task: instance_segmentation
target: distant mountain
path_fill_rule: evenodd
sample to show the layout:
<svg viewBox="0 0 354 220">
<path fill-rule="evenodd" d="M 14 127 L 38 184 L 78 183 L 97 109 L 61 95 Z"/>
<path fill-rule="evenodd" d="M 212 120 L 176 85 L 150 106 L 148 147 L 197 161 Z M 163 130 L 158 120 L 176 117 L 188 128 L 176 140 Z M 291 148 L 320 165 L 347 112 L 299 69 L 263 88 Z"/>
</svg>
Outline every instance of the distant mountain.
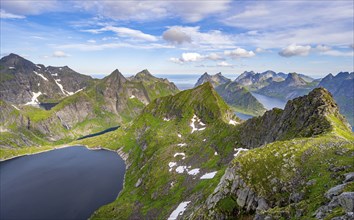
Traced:
<svg viewBox="0 0 354 220">
<path fill-rule="evenodd" d="M 205 83 L 206 82 L 210 82 L 213 86 L 214 88 L 222 84 L 224 84 L 230 82 L 231 80 L 225 77 L 220 73 L 218 73 L 214 75 L 209 75 L 206 71 L 198 80 L 195 85 L 194 87 L 196 87 Z"/>
<path fill-rule="evenodd" d="M 154 76 L 146 69 L 133 76 L 128 78 L 131 82 L 137 82 L 137 83 L 141 82 L 147 90 L 150 100 L 153 100 L 159 97 L 160 97 L 172 94 L 176 94 L 179 90 L 175 84 L 167 79 L 158 78 Z"/>
<path fill-rule="evenodd" d="M 258 90 L 257 93 L 263 94 L 264 95 L 278 98 L 282 99 L 287 100 L 303 95 L 308 94 L 308 92 L 312 90 L 311 89 L 315 88 L 316 84 L 314 83 L 309 83 L 307 82 L 296 73 L 289 73 L 287 77 L 284 81 L 276 82 L 272 82 L 268 85 Z"/>
<path fill-rule="evenodd" d="M 62 98 L 69 96 L 93 84 L 94 80 L 89 76 L 83 75 L 78 73 L 66 66 L 62 67 L 54 67 L 50 66 L 46 67 L 40 64 L 37 65 L 15 54 L 11 54 L 0 59 L 0 85 L 1 89 L 0 94 L 0 99 L 7 101 L 14 104 L 37 104 L 40 102 L 57 102 Z"/>
<path fill-rule="evenodd" d="M 194 87 L 196 87 L 206 82 L 210 82 L 221 97 L 231 106 L 233 110 L 242 113 L 256 116 L 261 115 L 265 112 L 266 109 L 264 107 L 247 89 L 243 88 L 239 83 L 233 82 L 229 79 L 225 77 L 220 73 L 213 75 L 209 75 L 208 73 L 204 73 L 198 80 Z"/>
<path fill-rule="evenodd" d="M 286 74 L 280 73 L 276 73 L 273 71 L 269 70 L 262 73 L 256 73 L 252 71 L 248 72 L 246 71 L 234 80 L 241 85 L 246 87 L 251 90 L 254 90 L 262 88 L 268 85 L 273 81 L 277 82 L 285 80 Z"/>
<path fill-rule="evenodd" d="M 288 74 L 286 74 L 281 72 L 277 73 L 271 70 L 267 70 L 267 71 L 260 73 L 256 73 L 252 71 L 248 72 L 246 71 L 236 78 L 235 81 L 252 91 L 257 90 L 269 85 L 270 83 L 275 82 L 280 82 L 284 80 L 288 77 Z M 312 82 L 314 79 L 308 76 L 302 74 L 298 74 L 300 78 L 307 82 Z"/>
<path fill-rule="evenodd" d="M 340 111 L 348 120 L 354 127 L 354 72 L 348 73 L 350 72 L 341 72 L 334 76 L 331 74 L 329 74 L 324 78 L 320 82 L 318 86 L 323 87 L 329 90 L 332 94 L 334 98 L 339 106 Z"/>
</svg>

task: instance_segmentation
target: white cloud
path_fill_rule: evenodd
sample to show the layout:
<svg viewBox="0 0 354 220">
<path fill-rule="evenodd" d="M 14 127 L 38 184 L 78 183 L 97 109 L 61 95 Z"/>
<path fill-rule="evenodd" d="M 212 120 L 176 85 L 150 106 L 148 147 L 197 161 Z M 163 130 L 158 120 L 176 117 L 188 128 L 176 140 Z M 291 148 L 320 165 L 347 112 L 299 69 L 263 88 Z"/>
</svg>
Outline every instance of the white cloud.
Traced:
<svg viewBox="0 0 354 220">
<path fill-rule="evenodd" d="M 179 27 L 171 27 L 171 28 L 165 31 L 162 36 L 164 40 L 165 40 L 172 43 L 179 44 L 187 43 L 191 43 L 191 36 L 182 31 Z"/>
<path fill-rule="evenodd" d="M 330 51 L 331 49 L 331 47 L 327 45 L 321 44 L 323 45 L 317 45 L 315 49 L 316 50 L 322 52 Z"/>
<path fill-rule="evenodd" d="M 228 63 L 225 61 L 220 61 L 222 62 L 218 62 L 217 65 L 217 66 L 224 67 L 232 67 L 233 65 Z"/>
<path fill-rule="evenodd" d="M 336 46 L 352 44 L 353 40 L 352 30 L 354 17 L 353 12 L 353 1 L 326 1 L 326 5 L 319 1 L 304 1 L 298 0 L 296 1 L 267 1 L 266 3 L 262 1 L 246 1 L 236 5 L 239 7 L 233 7 L 224 18 L 220 18 L 221 22 L 229 26 L 240 28 L 248 30 L 235 36 L 235 41 L 240 45 L 250 45 L 266 49 L 275 48 L 282 48 L 294 42 L 303 45 L 315 45 L 322 44 Z"/>
<path fill-rule="evenodd" d="M 34 0 L 2 0 L 1 3 L 1 8 L 7 12 L 12 14 L 21 15 L 37 15 L 45 12 L 58 11 L 62 10 L 62 7 L 59 1 L 55 0 L 48 0 L 44 1 Z"/>
<path fill-rule="evenodd" d="M 135 0 L 133 1 L 88 1 L 82 2 L 84 1 L 75 2 L 77 7 L 93 13 L 102 15 L 102 16 L 117 20 L 130 20 L 139 21 L 156 20 L 168 17 L 177 17 L 188 22 L 197 22 L 208 16 L 227 10 L 229 7 L 231 0 L 207 1 L 151 1 Z"/>
<path fill-rule="evenodd" d="M 207 60 L 214 60 L 212 61 L 221 60 L 225 59 L 218 54 L 216 53 L 211 53 L 207 55 L 202 55 L 198 53 L 182 53 L 181 57 L 179 58 L 170 58 L 169 60 L 173 62 L 182 64 L 188 62 L 195 62 Z"/>
<path fill-rule="evenodd" d="M 132 44 L 127 42 L 120 42 L 118 43 L 106 43 L 102 44 L 84 43 L 68 44 L 60 45 L 56 46 L 56 48 L 61 49 L 74 49 L 82 51 L 99 51 L 107 49 L 127 48 L 144 49 L 149 49 L 168 48 L 172 48 L 171 46 L 159 44 L 157 43 L 148 43 L 150 44 L 142 43 L 136 43 Z"/>
<path fill-rule="evenodd" d="M 252 51 L 248 51 L 242 48 L 237 48 L 233 50 L 224 51 L 224 54 L 233 58 L 247 58 L 255 56 L 255 53 Z"/>
<path fill-rule="evenodd" d="M 322 55 L 337 56 L 346 56 L 350 57 L 354 56 L 354 51 L 347 51 L 331 50 L 327 50 L 329 51 L 325 51 L 321 53 Z"/>
<path fill-rule="evenodd" d="M 211 53 L 205 57 L 208 59 L 217 61 L 215 60 L 223 60 L 224 58 L 219 54 L 215 53 Z"/>
<path fill-rule="evenodd" d="M 299 56 L 307 56 L 309 53 L 311 49 L 311 46 L 309 45 L 304 46 L 300 45 L 292 44 L 288 46 L 287 47 L 282 49 L 279 53 L 279 55 L 286 57 Z"/>
<path fill-rule="evenodd" d="M 55 57 L 60 58 L 69 57 L 67 56 L 71 56 L 62 51 L 55 51 L 52 56 Z"/>
<path fill-rule="evenodd" d="M 151 41 L 155 41 L 159 40 L 155 36 L 144 33 L 142 31 L 124 27 L 105 26 L 105 27 L 98 29 L 94 29 L 82 30 L 82 31 L 91 33 L 96 34 L 98 34 L 106 31 L 110 31 L 114 32 L 117 36 L 127 38 L 138 40 Z"/>
<path fill-rule="evenodd" d="M 166 39 L 166 34 L 164 39 L 170 42 L 177 39 L 183 43 L 189 43 L 186 45 L 187 49 L 192 48 L 200 48 L 208 50 L 223 49 L 230 48 L 234 47 L 235 42 L 233 36 L 225 34 L 221 31 L 217 30 L 210 30 L 206 32 L 201 32 L 199 26 L 173 26 L 168 28 L 164 33 L 168 33 L 169 37 Z M 175 33 L 172 38 L 171 33 Z M 184 37 L 176 37 L 176 35 L 182 36 Z M 169 31 L 172 30 L 172 32 Z"/>
<path fill-rule="evenodd" d="M 14 14 L 6 12 L 6 11 L 1 9 L 0 12 L 0 18 L 3 19 L 21 19 L 25 18 L 25 16 L 19 15 Z"/>
<path fill-rule="evenodd" d="M 96 43 L 96 40 L 90 39 L 92 40 L 87 40 L 88 43 L 94 43 L 92 44 Z"/>
</svg>

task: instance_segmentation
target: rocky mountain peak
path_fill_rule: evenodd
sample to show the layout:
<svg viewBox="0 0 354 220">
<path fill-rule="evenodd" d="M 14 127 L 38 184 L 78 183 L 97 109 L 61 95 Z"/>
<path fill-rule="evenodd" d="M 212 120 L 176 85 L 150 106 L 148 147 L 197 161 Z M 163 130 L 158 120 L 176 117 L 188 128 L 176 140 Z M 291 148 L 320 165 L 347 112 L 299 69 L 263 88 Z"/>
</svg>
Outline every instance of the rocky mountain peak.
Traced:
<svg viewBox="0 0 354 220">
<path fill-rule="evenodd" d="M 231 80 L 223 76 L 220 72 L 214 75 L 209 75 L 206 71 L 198 80 L 194 87 L 196 87 L 205 83 L 205 82 L 209 82 L 213 85 L 212 86 L 216 87 L 222 84 L 224 84 L 231 81 Z"/>
<path fill-rule="evenodd" d="M 110 75 L 104 78 L 106 82 L 121 84 L 119 83 L 125 83 L 127 80 L 118 69 L 115 69 Z"/>
<path fill-rule="evenodd" d="M 157 78 L 151 74 L 147 69 L 145 69 L 141 71 L 134 76 L 132 77 L 139 80 L 141 80 L 155 78 Z"/>
<path fill-rule="evenodd" d="M 299 86 L 303 86 L 307 85 L 306 81 L 300 77 L 297 73 L 289 73 L 287 78 L 285 79 L 285 83 L 289 86 L 295 86 L 293 87 Z"/>
<path fill-rule="evenodd" d="M 272 110 L 266 112 L 263 116 L 251 119 L 245 122 L 241 128 L 241 136 L 242 144 L 248 147 L 254 148 L 277 140 L 282 140 L 299 137 L 310 137 L 328 132 L 332 130 L 336 124 L 334 124 L 331 118 L 336 118 L 336 123 L 340 122 L 343 126 L 340 128 L 350 131 L 350 126 L 342 115 L 340 115 L 338 108 L 331 94 L 325 88 L 316 88 L 307 95 L 296 98 L 287 102 L 284 110 L 275 108 Z"/>
<path fill-rule="evenodd" d="M 0 61 L 0 65 L 1 65 L 14 70 L 16 69 L 20 70 L 25 69 L 33 69 L 35 68 L 35 64 L 28 60 L 16 54 L 12 53 L 7 56 L 4 56 Z"/>
</svg>

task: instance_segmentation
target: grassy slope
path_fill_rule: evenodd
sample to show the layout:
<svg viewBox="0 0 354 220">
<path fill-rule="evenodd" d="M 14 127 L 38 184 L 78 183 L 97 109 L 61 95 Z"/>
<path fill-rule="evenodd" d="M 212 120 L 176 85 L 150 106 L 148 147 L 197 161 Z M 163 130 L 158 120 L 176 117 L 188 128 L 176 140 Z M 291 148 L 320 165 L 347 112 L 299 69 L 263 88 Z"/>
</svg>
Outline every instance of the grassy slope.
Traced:
<svg viewBox="0 0 354 220">
<path fill-rule="evenodd" d="M 200 97 L 210 97 L 214 100 L 215 91 L 210 89 L 198 90 L 198 98 L 190 90 L 180 93 L 173 97 L 164 97 L 162 103 L 157 101 L 148 106 L 143 114 L 133 121 L 132 125 L 102 136 L 87 139 L 77 142 L 91 147 L 104 146 L 114 150 L 120 149 L 130 154 L 128 161 L 129 167 L 126 174 L 125 187 L 116 201 L 101 208 L 94 214 L 93 218 L 125 218 L 129 217 L 146 218 L 166 218 L 184 198 L 201 204 L 216 186 L 223 173 L 226 166 L 232 158 L 234 136 L 231 132 L 236 132 L 234 126 L 226 124 L 223 120 L 224 111 L 229 111 L 227 105 L 219 98 L 211 103 L 206 103 L 210 99 L 199 100 Z M 184 165 L 194 168 L 200 168 L 201 173 L 196 177 L 169 171 L 168 162 L 178 162 L 177 166 Z M 207 125 L 205 130 L 191 133 L 190 121 L 194 114 L 198 114 Z M 218 171 L 217 177 L 210 180 L 199 180 L 200 175 L 212 171 Z M 163 120 L 166 112 L 172 115 L 179 115 L 174 119 L 167 121 Z M 182 152 L 186 154 L 186 159 L 182 160 L 181 156 L 173 157 L 176 152 Z M 173 98 L 175 106 L 168 109 L 163 103 L 170 103 Z M 134 186 L 140 177 L 143 184 L 139 187 Z M 180 143 L 187 143 L 185 147 L 176 146 Z M 221 105 L 224 110 L 220 110 L 216 105 Z M 214 156 L 215 151 L 220 153 Z M 178 134 L 182 135 L 181 139 Z"/>
</svg>

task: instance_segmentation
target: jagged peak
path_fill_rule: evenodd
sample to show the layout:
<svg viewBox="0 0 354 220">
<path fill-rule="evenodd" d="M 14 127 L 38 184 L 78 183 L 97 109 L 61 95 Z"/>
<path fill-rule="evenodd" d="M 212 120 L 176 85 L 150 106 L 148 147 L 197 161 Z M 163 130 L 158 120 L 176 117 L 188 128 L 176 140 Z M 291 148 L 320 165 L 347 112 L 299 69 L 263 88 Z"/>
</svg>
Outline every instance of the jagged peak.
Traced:
<svg viewBox="0 0 354 220">
<path fill-rule="evenodd" d="M 350 126 L 343 116 L 339 112 L 338 108 L 331 94 L 324 88 L 320 87 L 313 90 L 307 95 L 296 98 L 287 102 L 284 110 L 275 108 L 266 112 L 263 116 L 250 119 L 245 122 L 240 128 L 242 144 L 251 148 L 258 147 L 264 144 L 279 140 L 286 140 L 299 137 L 310 137 L 327 133 L 337 129 L 350 133 Z"/>
<path fill-rule="evenodd" d="M 153 78 L 157 78 L 151 74 L 147 69 L 145 69 L 139 72 L 135 75 L 134 74 L 133 78 L 138 79 Z"/>
<path fill-rule="evenodd" d="M 287 78 L 285 79 L 285 83 L 289 84 L 289 86 L 296 86 L 307 85 L 306 81 L 300 77 L 298 73 L 292 72 L 294 73 L 289 73 Z"/>
<path fill-rule="evenodd" d="M 1 58 L 0 63 L 2 63 L 2 65 L 6 65 L 11 66 L 25 68 L 32 68 L 36 65 L 35 64 L 28 60 L 16 54 L 12 53 L 10 53 L 10 54 Z"/>
<path fill-rule="evenodd" d="M 102 80 L 107 81 L 111 81 L 126 82 L 127 80 L 118 69 L 116 69 L 109 75 L 107 76 Z"/>
</svg>

